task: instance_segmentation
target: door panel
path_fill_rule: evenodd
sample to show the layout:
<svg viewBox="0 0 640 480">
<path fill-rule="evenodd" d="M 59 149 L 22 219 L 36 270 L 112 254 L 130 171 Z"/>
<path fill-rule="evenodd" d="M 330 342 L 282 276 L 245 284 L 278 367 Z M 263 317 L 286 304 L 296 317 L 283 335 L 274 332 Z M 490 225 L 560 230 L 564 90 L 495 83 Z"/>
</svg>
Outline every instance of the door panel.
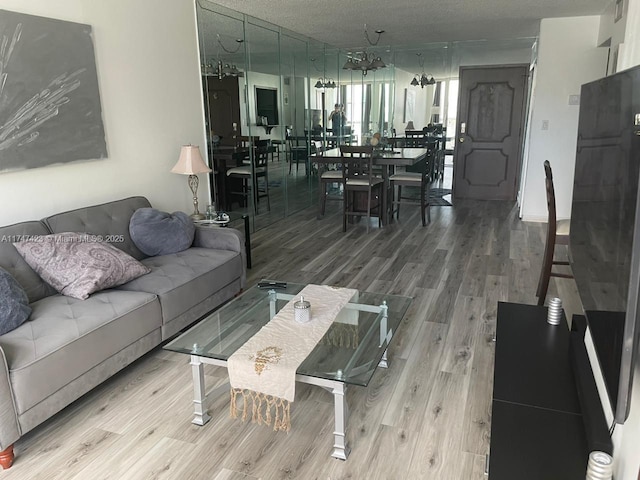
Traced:
<svg viewBox="0 0 640 480">
<path fill-rule="evenodd" d="M 233 132 L 233 124 L 240 125 L 240 108 L 238 79 L 235 77 L 226 77 L 219 79 L 214 76 L 209 76 L 205 78 L 205 83 L 207 90 L 205 98 L 210 130 L 213 134 L 217 135 L 226 140 L 231 139 L 237 132 Z"/>
<path fill-rule="evenodd" d="M 528 68 L 524 66 L 502 66 L 500 67 L 461 67 L 460 72 L 460 98 L 458 110 L 458 129 L 454 160 L 454 197 L 459 198 L 515 200 L 521 160 L 520 153 L 524 103 Z"/>
</svg>

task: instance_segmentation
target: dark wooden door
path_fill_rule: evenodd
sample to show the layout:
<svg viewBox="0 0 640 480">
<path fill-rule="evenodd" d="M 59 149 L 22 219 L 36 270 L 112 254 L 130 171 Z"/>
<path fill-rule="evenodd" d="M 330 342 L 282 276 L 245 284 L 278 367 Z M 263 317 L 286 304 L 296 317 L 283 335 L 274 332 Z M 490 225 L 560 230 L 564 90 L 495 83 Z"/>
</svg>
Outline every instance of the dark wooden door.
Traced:
<svg viewBox="0 0 640 480">
<path fill-rule="evenodd" d="M 204 77 L 206 89 L 205 96 L 205 105 L 208 124 L 211 133 L 219 136 L 224 140 L 229 140 L 235 135 L 239 134 L 240 128 L 240 105 L 238 79 L 235 77 L 226 77 L 219 79 L 215 76 Z M 232 131 L 234 122 L 237 127 L 237 132 Z"/>
<path fill-rule="evenodd" d="M 491 200 L 515 200 L 521 165 L 522 128 L 524 117 L 525 96 L 528 74 L 528 66 L 515 65 L 513 66 L 479 67 L 461 67 L 457 124 L 456 148 L 454 154 L 454 197 Z"/>
<path fill-rule="evenodd" d="M 235 144 L 234 136 L 240 134 L 240 110 L 239 85 L 237 77 L 225 77 L 220 79 L 216 76 L 205 76 L 203 80 L 205 117 L 210 136 L 216 135 L 220 137 L 221 143 L 229 145 Z M 209 174 L 209 185 L 212 196 L 211 200 L 223 208 L 229 209 L 225 193 L 228 189 L 226 187 L 227 178 L 225 174 L 225 168 L 217 164 L 211 149 L 213 145 L 209 143 L 207 147 L 209 158 L 209 165 L 215 166 L 214 171 Z M 233 131 L 234 122 L 237 130 Z"/>
</svg>

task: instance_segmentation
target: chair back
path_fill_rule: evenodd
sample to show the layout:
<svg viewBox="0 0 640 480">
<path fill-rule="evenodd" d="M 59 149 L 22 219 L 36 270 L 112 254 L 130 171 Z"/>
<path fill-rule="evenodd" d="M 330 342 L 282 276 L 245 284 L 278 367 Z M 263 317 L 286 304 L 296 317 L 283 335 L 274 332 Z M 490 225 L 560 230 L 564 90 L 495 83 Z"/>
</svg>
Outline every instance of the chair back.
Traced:
<svg viewBox="0 0 640 480">
<path fill-rule="evenodd" d="M 288 137 L 289 146 L 292 147 L 306 147 L 307 143 L 307 137 L 303 136 L 292 136 Z"/>
<path fill-rule="evenodd" d="M 548 220 L 547 243 L 549 245 L 554 245 L 555 243 L 557 226 L 556 210 L 555 193 L 553 179 L 552 169 L 548 160 L 545 160 L 544 164 L 545 176 L 546 191 L 548 211 Z"/>
<path fill-rule="evenodd" d="M 425 141 L 425 137 L 424 132 L 420 131 L 405 131 L 405 136 L 406 138 L 405 143 L 406 147 L 415 148 L 424 146 Z"/>
<path fill-rule="evenodd" d="M 266 168 L 268 164 L 268 158 L 270 150 L 269 146 L 260 146 L 255 149 L 254 156 L 254 167 L 257 169 L 262 167 Z"/>
<path fill-rule="evenodd" d="M 239 147 L 243 147 L 247 148 L 256 145 L 260 138 L 259 136 L 236 136 L 235 138 L 236 146 Z"/>
<path fill-rule="evenodd" d="M 343 178 L 345 179 L 372 175 L 373 165 L 373 146 L 359 146 L 341 145 L 340 148 L 341 154 L 343 158 Z"/>
<path fill-rule="evenodd" d="M 315 141 L 312 141 L 312 152 L 310 153 L 314 153 L 318 155 L 322 155 L 322 154 L 325 150 L 324 146 L 322 141 L 317 140 L 313 140 Z"/>
</svg>

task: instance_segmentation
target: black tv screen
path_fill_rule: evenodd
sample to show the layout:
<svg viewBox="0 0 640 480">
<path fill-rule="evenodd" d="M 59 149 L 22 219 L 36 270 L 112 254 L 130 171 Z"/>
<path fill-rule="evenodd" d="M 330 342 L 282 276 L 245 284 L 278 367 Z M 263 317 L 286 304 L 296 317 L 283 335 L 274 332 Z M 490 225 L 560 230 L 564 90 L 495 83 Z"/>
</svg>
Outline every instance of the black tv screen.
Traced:
<svg viewBox="0 0 640 480">
<path fill-rule="evenodd" d="M 640 68 L 635 68 L 583 85 L 581 91 L 580 108 L 570 234 L 570 256 L 572 269 L 606 385 L 610 402 L 620 424 L 626 419 L 633 370 L 638 298 L 637 270 L 640 259 L 640 239 L 638 235 L 638 190 L 640 167 Z"/>
<path fill-rule="evenodd" d="M 273 88 L 265 88 L 255 87 L 256 101 L 256 106 L 257 118 L 266 117 L 268 125 L 278 125 L 278 112 L 277 93 L 277 89 Z"/>
</svg>

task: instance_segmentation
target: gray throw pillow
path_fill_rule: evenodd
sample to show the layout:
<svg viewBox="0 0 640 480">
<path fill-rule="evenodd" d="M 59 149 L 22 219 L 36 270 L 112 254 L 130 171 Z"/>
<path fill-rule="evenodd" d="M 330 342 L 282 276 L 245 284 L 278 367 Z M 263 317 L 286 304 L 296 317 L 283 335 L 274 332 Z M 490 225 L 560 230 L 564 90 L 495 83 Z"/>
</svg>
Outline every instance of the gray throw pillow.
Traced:
<svg viewBox="0 0 640 480">
<path fill-rule="evenodd" d="M 187 249 L 192 245 L 195 233 L 195 226 L 189 216 L 183 212 L 176 212 L 172 214 L 151 208 L 140 208 L 134 212 L 131 218 L 129 228 L 131 238 L 140 251 L 149 256 L 165 255 L 182 251 Z"/>
<path fill-rule="evenodd" d="M 40 236 L 13 244 L 28 264 L 48 283 L 63 295 L 83 300 L 87 298 L 91 293 L 121 285 L 151 271 L 150 269 L 123 251 L 107 243 L 103 243 L 99 236 L 80 233 L 67 232 Z"/>
<path fill-rule="evenodd" d="M 32 310 L 29 304 L 27 295 L 23 288 L 11 274 L 0 267 L 0 335 L 7 333 L 18 327 L 28 319 Z"/>
</svg>

